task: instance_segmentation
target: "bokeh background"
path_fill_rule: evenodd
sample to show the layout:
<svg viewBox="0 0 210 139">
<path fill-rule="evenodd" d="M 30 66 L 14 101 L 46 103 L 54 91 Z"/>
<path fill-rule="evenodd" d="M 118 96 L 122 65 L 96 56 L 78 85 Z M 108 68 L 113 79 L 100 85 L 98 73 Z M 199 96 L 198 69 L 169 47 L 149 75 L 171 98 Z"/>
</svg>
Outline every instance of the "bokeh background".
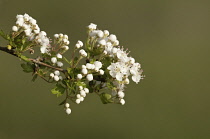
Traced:
<svg viewBox="0 0 210 139">
<path fill-rule="evenodd" d="M 146 78 L 138 84 L 131 83 L 126 90 L 126 105 L 122 106 L 113 104 L 103 105 L 98 97 L 93 94 L 88 95 L 84 102 L 79 105 L 72 104 L 72 114 L 68 117 L 63 110 L 63 108 L 58 106 L 62 98 L 57 98 L 51 94 L 50 90 L 53 86 L 46 83 L 39 79 L 35 82 L 31 82 L 31 75 L 23 72 L 20 66 L 21 61 L 14 57 L 0 51 L 0 95 L 0 139 L 61 139 L 65 138 L 80 139 L 181 139 L 210 139 L 210 74 L 209 70 L 210 66 L 210 1 L 208 0 L 26 0 L 0 0 L 0 28 L 7 32 L 9 32 L 14 24 L 16 15 L 27 13 L 36 19 L 41 29 L 47 32 L 49 37 L 56 33 L 65 33 L 70 36 L 71 46 L 73 47 L 77 40 L 85 40 L 86 36 L 86 26 L 93 22 L 101 29 L 108 29 L 111 33 L 116 34 L 121 44 L 125 47 L 129 48 L 133 57 L 142 64 Z M 1 46 L 6 44 L 1 40 Z"/>
</svg>

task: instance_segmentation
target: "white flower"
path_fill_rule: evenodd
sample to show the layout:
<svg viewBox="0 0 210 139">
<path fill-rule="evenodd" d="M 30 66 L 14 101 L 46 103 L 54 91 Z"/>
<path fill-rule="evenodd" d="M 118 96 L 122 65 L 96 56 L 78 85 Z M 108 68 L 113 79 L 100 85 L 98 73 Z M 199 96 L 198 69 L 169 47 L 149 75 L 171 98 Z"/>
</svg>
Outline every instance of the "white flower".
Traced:
<svg viewBox="0 0 210 139">
<path fill-rule="evenodd" d="M 80 44 L 77 43 L 75 46 L 78 50 L 80 48 Z"/>
<path fill-rule="evenodd" d="M 68 50 L 70 48 L 67 46 L 63 46 L 61 47 L 65 49 L 63 50 Z"/>
<path fill-rule="evenodd" d="M 108 30 L 104 30 L 104 35 L 107 36 L 109 35 L 109 31 Z"/>
<path fill-rule="evenodd" d="M 65 107 L 68 108 L 70 107 L 70 104 L 69 103 L 65 103 Z"/>
<path fill-rule="evenodd" d="M 54 74 L 58 76 L 60 75 L 60 73 L 57 69 L 55 72 L 54 70 Z"/>
<path fill-rule="evenodd" d="M 40 49 L 41 53 L 43 53 L 43 54 L 48 52 L 47 46 L 45 45 L 41 46 Z"/>
<path fill-rule="evenodd" d="M 57 65 L 58 67 L 62 67 L 63 65 L 63 63 L 59 61 L 58 60 Z"/>
<path fill-rule="evenodd" d="M 68 40 L 68 35 L 64 35 L 63 38 Z"/>
<path fill-rule="evenodd" d="M 137 74 L 132 76 L 132 80 L 136 83 L 140 82 L 141 76 L 140 74 Z"/>
<path fill-rule="evenodd" d="M 18 27 L 17 26 L 13 26 L 12 29 L 12 31 L 17 32 L 18 31 Z"/>
<path fill-rule="evenodd" d="M 81 86 L 79 86 L 79 90 L 83 90 L 83 87 Z"/>
<path fill-rule="evenodd" d="M 62 59 L 62 55 L 58 53 L 56 56 L 58 56 L 56 57 Z"/>
<path fill-rule="evenodd" d="M 81 72 L 83 73 L 81 74 L 87 74 L 88 73 L 87 69 L 83 68 Z"/>
<path fill-rule="evenodd" d="M 88 69 L 92 69 L 92 64 L 88 63 L 86 65 L 87 70 Z"/>
<path fill-rule="evenodd" d="M 99 72 L 100 75 L 104 75 L 104 70 L 100 69 Z"/>
<path fill-rule="evenodd" d="M 122 105 L 126 104 L 125 103 L 125 100 L 124 99 L 120 99 L 121 106 Z"/>
<path fill-rule="evenodd" d="M 82 49 L 78 52 L 84 57 L 87 57 L 87 54 L 84 49 Z"/>
<path fill-rule="evenodd" d="M 86 92 L 83 90 L 81 90 L 80 93 L 81 96 L 85 97 L 86 96 Z"/>
<path fill-rule="evenodd" d="M 100 39 L 101 38 L 104 36 L 104 32 L 100 30 L 97 31 L 97 35 Z"/>
<path fill-rule="evenodd" d="M 54 74 L 52 73 L 50 73 L 50 77 L 53 78 L 54 76 Z"/>
<path fill-rule="evenodd" d="M 128 78 L 127 78 L 124 80 L 125 84 L 129 84 L 129 82 L 130 82 Z"/>
<path fill-rule="evenodd" d="M 84 88 L 85 93 L 89 93 L 89 89 L 88 88 Z"/>
<path fill-rule="evenodd" d="M 120 91 L 118 93 L 119 98 L 124 98 L 125 95 L 124 92 Z"/>
<path fill-rule="evenodd" d="M 115 42 L 117 39 L 116 35 L 111 34 L 109 37 L 109 41 L 110 40 L 113 42 Z"/>
<path fill-rule="evenodd" d="M 30 36 L 31 35 L 31 31 L 33 30 L 30 29 L 26 29 L 28 30 L 24 30 L 24 31 L 26 35 L 26 36 Z"/>
<path fill-rule="evenodd" d="M 119 45 L 119 41 L 117 40 L 113 43 L 118 46 Z"/>
<path fill-rule="evenodd" d="M 80 97 L 80 100 L 81 102 L 84 101 L 84 97 Z"/>
<path fill-rule="evenodd" d="M 77 78 L 80 79 L 82 79 L 82 74 L 77 74 Z"/>
<path fill-rule="evenodd" d="M 77 94 L 77 98 L 80 99 L 81 97 L 81 95 L 79 94 Z"/>
<path fill-rule="evenodd" d="M 82 65 L 82 69 L 86 69 L 86 66 L 84 65 Z"/>
<path fill-rule="evenodd" d="M 103 46 L 107 45 L 106 44 L 106 41 L 103 39 L 99 41 L 99 44 Z"/>
<path fill-rule="evenodd" d="M 87 27 L 91 30 L 95 30 L 97 27 L 97 25 L 92 23 Z"/>
<path fill-rule="evenodd" d="M 54 79 L 55 81 L 59 81 L 59 77 L 56 75 L 55 74 Z"/>
<path fill-rule="evenodd" d="M 97 35 L 97 31 L 95 30 L 94 30 L 90 32 L 89 35 L 91 37 L 95 37 Z"/>
<path fill-rule="evenodd" d="M 63 34 L 61 32 L 59 35 L 60 38 L 63 38 Z"/>
<path fill-rule="evenodd" d="M 79 40 L 78 41 L 77 43 L 82 47 L 83 46 L 83 42 Z"/>
<path fill-rule="evenodd" d="M 58 34 L 54 34 L 54 38 L 58 39 L 59 37 L 59 35 Z"/>
<path fill-rule="evenodd" d="M 52 56 L 51 61 L 54 65 L 57 61 L 57 58 L 56 57 L 53 57 Z"/>
<path fill-rule="evenodd" d="M 92 74 L 88 74 L 86 77 L 88 81 L 92 81 L 93 79 L 93 75 Z"/>
<path fill-rule="evenodd" d="M 100 68 L 98 69 L 102 68 L 102 63 L 100 61 L 96 61 L 94 62 L 95 68 Z"/>
<path fill-rule="evenodd" d="M 79 104 L 81 102 L 80 99 L 76 99 L 76 103 Z"/>
<path fill-rule="evenodd" d="M 71 114 L 71 110 L 72 109 L 68 108 L 67 107 L 66 112 L 68 115 Z"/>
</svg>

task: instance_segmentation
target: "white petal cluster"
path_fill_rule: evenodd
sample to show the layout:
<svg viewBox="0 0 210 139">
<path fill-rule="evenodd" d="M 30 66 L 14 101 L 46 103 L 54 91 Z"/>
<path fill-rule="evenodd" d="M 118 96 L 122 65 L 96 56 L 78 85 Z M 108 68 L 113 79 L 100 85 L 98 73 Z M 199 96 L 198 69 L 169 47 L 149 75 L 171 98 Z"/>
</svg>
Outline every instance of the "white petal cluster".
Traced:
<svg viewBox="0 0 210 139">
<path fill-rule="evenodd" d="M 24 32 L 26 36 L 27 36 L 30 41 L 34 41 L 33 40 L 39 45 L 42 47 L 40 49 L 41 53 L 48 53 L 50 48 L 49 38 L 47 36 L 46 32 L 42 31 L 40 31 L 40 29 L 38 25 L 36 20 L 27 14 L 23 14 L 25 15 L 17 15 L 16 18 L 16 25 L 12 27 L 12 31 L 17 32 L 17 31 Z"/>
<path fill-rule="evenodd" d="M 84 102 L 84 100 L 86 96 L 89 92 L 89 89 L 88 88 L 84 88 L 81 86 L 79 86 L 79 89 L 80 93 L 76 95 L 76 101 L 74 101 L 78 104 L 80 104 L 83 100 Z"/>
<path fill-rule="evenodd" d="M 70 107 L 69 109 L 70 105 L 69 103 L 65 103 L 65 110 L 67 115 L 70 115 L 71 114 L 71 110 Z"/>
<path fill-rule="evenodd" d="M 98 46 L 106 47 L 110 47 L 117 46 L 119 45 L 119 41 L 117 39 L 116 35 L 113 34 L 109 35 L 110 34 L 108 30 L 103 30 L 105 31 L 99 30 L 97 30 L 95 25 L 94 27 L 95 23 L 93 26 L 93 23 L 92 23 L 88 26 L 89 28 L 89 37 L 90 37 L 98 43 Z"/>
<path fill-rule="evenodd" d="M 57 70 L 55 71 L 53 72 L 55 73 L 50 73 L 50 78 L 54 79 L 56 81 L 62 80 L 64 78 L 59 74 L 61 73 Z"/>
<path fill-rule="evenodd" d="M 77 49 L 81 48 L 83 46 L 83 42 L 79 40 L 78 41 L 75 46 Z"/>
<path fill-rule="evenodd" d="M 81 56 L 86 57 L 87 57 L 87 54 L 85 50 L 83 49 L 82 48 L 79 52 Z"/>
</svg>

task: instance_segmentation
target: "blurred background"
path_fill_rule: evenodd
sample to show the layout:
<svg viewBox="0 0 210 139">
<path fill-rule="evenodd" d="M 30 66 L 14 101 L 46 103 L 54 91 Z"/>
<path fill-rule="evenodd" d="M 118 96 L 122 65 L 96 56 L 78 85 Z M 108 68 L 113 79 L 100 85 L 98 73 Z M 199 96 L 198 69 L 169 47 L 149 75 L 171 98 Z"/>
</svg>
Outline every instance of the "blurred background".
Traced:
<svg viewBox="0 0 210 139">
<path fill-rule="evenodd" d="M 17 14 L 22 14 L 27 13 L 37 20 L 41 29 L 47 32 L 48 36 L 52 36 L 56 33 L 65 33 L 69 35 L 72 48 L 78 40 L 86 40 L 86 26 L 92 23 L 97 24 L 100 29 L 107 29 L 112 33 L 117 35 L 121 45 L 127 48 L 131 51 L 131 55 L 142 65 L 146 78 L 138 84 L 131 83 L 126 90 L 126 106 L 111 104 L 104 105 L 95 94 L 89 94 L 84 103 L 78 105 L 72 104 L 72 114 L 67 116 L 62 107 L 57 106 L 63 98 L 58 98 L 49 91 L 53 86 L 46 83 L 40 79 L 35 82 L 31 82 L 32 76 L 23 72 L 20 66 L 21 61 L 14 57 L 3 52 L 0 52 L 0 63 L 1 67 L 0 74 L 0 139 L 61 139 L 65 138 L 82 139 L 183 139 L 210 139 L 210 87 L 209 82 L 210 76 L 209 72 L 210 64 L 210 1 L 208 0 L 94 0 L 4 0 L 0 0 L 0 28 L 7 32 L 11 31 L 11 27 L 15 24 L 15 18 Z M 5 45 L 5 42 L 1 42 L 1 46 Z"/>
</svg>

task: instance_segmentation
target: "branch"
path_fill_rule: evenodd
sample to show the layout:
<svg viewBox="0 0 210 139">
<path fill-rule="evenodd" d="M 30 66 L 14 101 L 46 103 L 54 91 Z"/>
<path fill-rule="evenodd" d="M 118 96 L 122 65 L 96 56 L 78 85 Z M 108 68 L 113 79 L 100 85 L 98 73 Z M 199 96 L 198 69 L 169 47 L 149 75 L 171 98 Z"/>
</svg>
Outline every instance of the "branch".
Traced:
<svg viewBox="0 0 210 139">
<path fill-rule="evenodd" d="M 62 72 L 66 72 L 67 71 L 61 68 L 55 67 L 47 64 L 39 61 L 35 59 L 29 58 L 28 59 L 28 60 L 34 63 L 45 66 L 49 68 L 51 68 Z M 15 54 L 14 50 L 11 49 L 10 51 L 7 47 L 1 47 L 0 45 L 0 50 L 12 55 L 16 57 L 20 57 L 16 54 Z"/>
</svg>

